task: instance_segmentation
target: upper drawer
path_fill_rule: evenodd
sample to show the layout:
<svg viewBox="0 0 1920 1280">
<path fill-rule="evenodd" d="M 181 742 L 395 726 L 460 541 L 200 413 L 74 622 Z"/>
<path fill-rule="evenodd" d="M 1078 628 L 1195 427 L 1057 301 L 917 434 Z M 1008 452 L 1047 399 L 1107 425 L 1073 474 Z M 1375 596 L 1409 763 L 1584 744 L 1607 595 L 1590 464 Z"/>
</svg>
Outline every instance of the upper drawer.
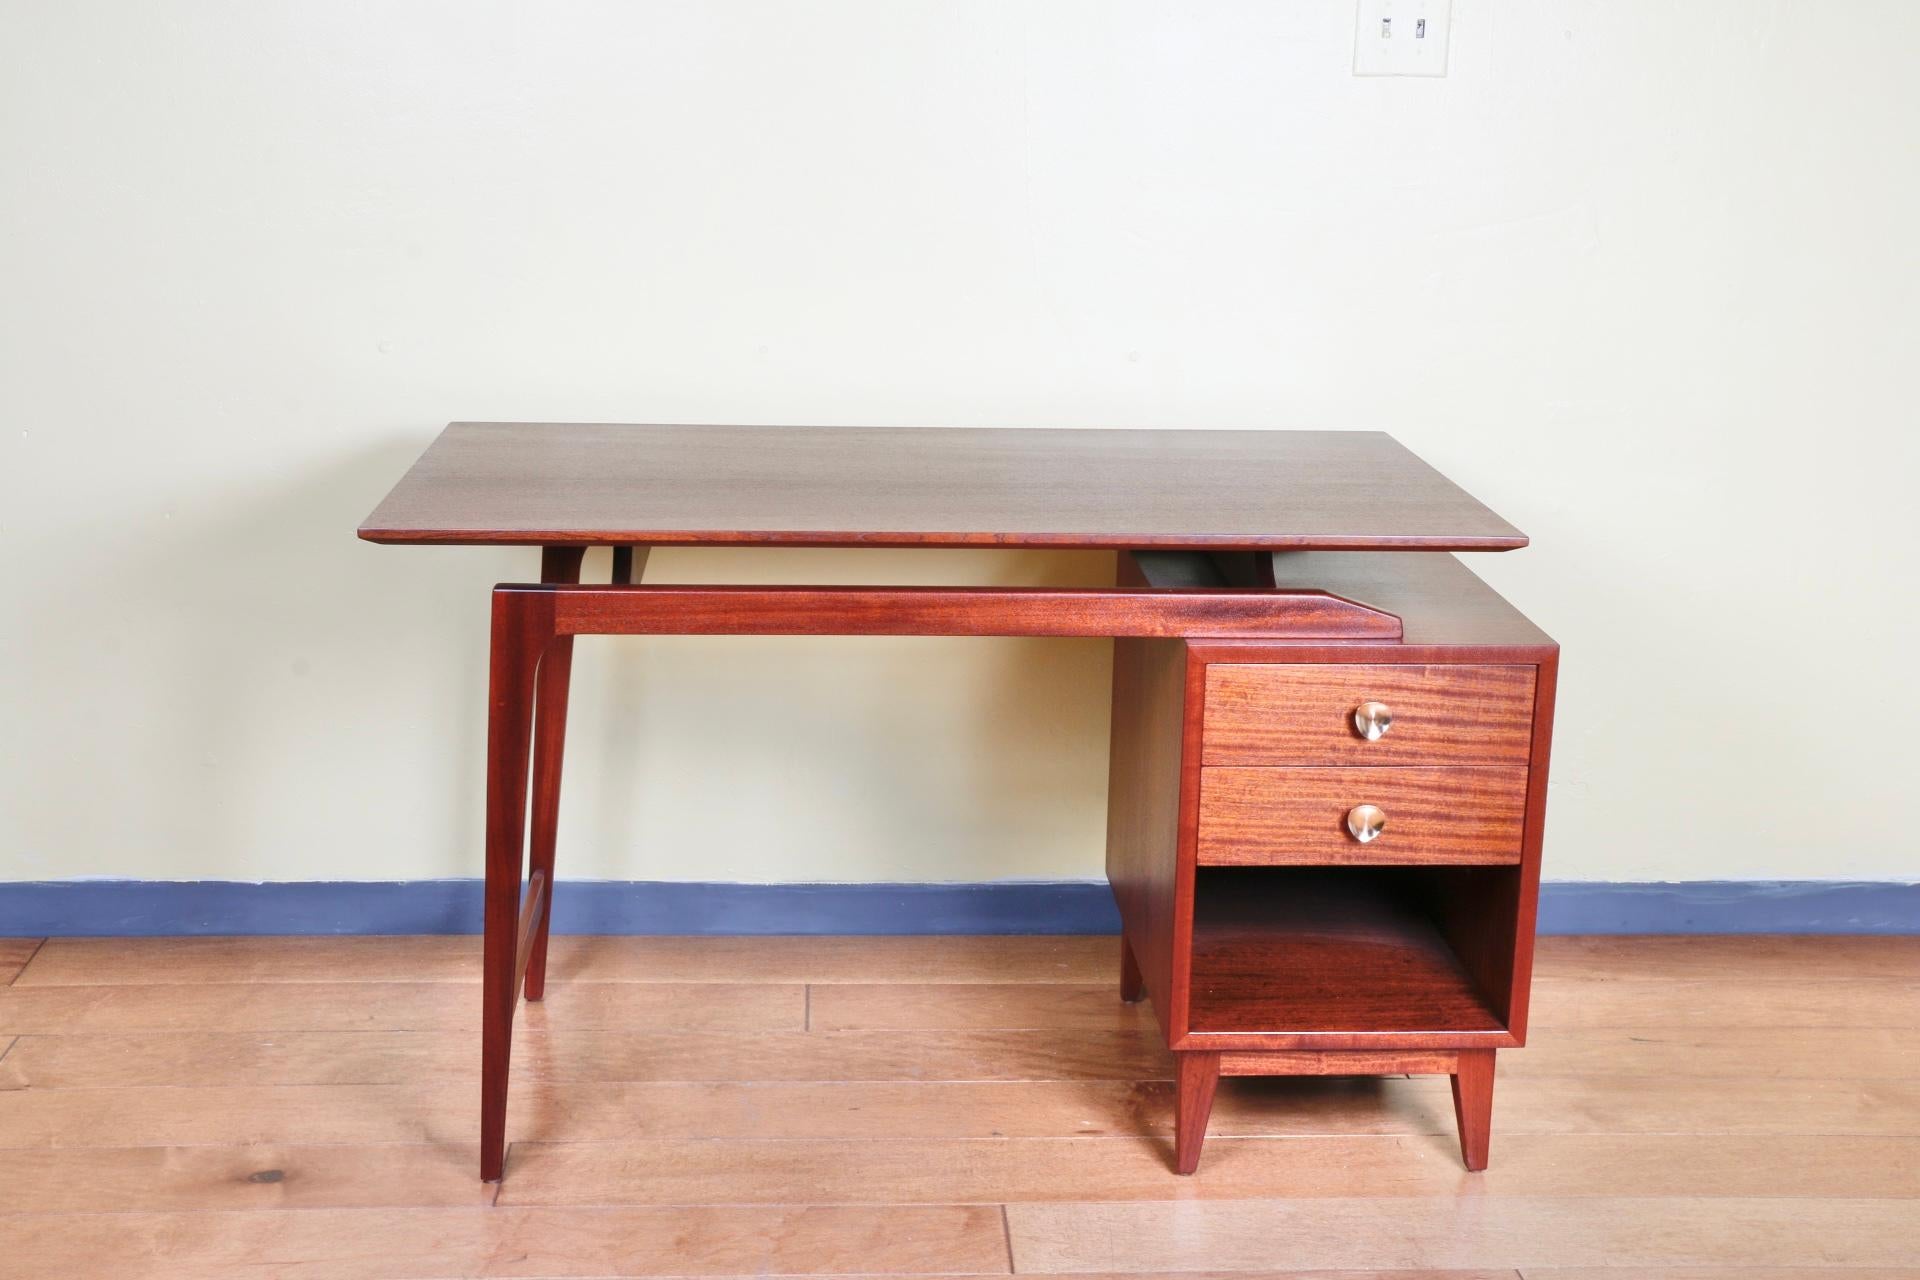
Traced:
<svg viewBox="0 0 1920 1280">
<path fill-rule="evenodd" d="M 1211 664 L 1207 669 L 1201 762 L 1206 765 L 1384 765 L 1433 764 L 1524 765 L 1529 759 L 1536 668 L 1530 665 Z M 1368 703 L 1383 704 L 1391 721 L 1386 731 L 1370 741 L 1355 725 L 1355 710 Z"/>
</svg>

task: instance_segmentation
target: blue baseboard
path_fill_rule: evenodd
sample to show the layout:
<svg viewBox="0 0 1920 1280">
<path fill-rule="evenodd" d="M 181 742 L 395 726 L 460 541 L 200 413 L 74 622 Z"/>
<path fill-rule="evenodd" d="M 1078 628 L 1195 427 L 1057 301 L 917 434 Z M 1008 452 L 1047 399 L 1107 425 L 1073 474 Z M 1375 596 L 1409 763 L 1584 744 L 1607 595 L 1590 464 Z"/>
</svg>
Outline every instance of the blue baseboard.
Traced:
<svg viewBox="0 0 1920 1280">
<path fill-rule="evenodd" d="M 1109 890 L 1101 881 L 914 884 L 772 884 L 561 881 L 554 901 L 554 929 L 567 934 L 753 935 L 758 934 L 1073 934 L 1117 932 L 1118 920 Z M 99 880 L 0 884 L 0 936 L 88 936 L 374 934 L 459 934 L 479 931 L 482 883 L 465 879 L 392 882 L 167 882 Z M 1798 933 L 1833 934 L 1920 934 L 1920 884 L 1810 881 L 1708 881 L 1671 883 L 1552 882 L 1541 886 L 1540 931 L 1547 934 Z"/>
</svg>

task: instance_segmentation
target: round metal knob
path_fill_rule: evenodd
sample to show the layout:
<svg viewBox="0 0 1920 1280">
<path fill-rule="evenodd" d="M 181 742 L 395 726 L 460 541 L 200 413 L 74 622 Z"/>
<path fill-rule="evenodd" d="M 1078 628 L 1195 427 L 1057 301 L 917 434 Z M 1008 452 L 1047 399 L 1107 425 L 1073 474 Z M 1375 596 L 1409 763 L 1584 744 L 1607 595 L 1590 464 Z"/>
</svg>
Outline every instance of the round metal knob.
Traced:
<svg viewBox="0 0 1920 1280">
<path fill-rule="evenodd" d="M 1370 842 L 1383 834 L 1386 826 L 1386 814 L 1382 809 L 1370 804 L 1362 804 L 1349 810 L 1346 816 L 1346 824 L 1351 837 L 1363 844 Z"/>
<path fill-rule="evenodd" d="M 1378 740 L 1388 732 L 1392 724 L 1392 714 L 1390 708 L 1384 703 L 1369 701 L 1357 705 L 1352 714 L 1352 721 L 1355 731 L 1368 741 Z"/>
</svg>

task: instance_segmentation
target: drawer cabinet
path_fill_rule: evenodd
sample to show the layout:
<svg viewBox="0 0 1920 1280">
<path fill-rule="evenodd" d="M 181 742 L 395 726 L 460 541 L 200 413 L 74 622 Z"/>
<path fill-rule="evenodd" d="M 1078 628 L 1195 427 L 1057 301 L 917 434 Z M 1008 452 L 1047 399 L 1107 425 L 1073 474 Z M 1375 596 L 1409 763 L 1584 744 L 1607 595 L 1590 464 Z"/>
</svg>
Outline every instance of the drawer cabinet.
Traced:
<svg viewBox="0 0 1920 1280">
<path fill-rule="evenodd" d="M 1451 1075 L 1465 1164 L 1485 1166 L 1496 1051 L 1524 1044 L 1558 646 L 1447 554 L 1286 554 L 1271 558 L 1275 586 L 1320 589 L 1400 616 L 1402 640 L 1140 638 L 1115 642 L 1107 865 L 1122 923 L 1121 995 L 1150 998 L 1176 1062 L 1175 1168 L 1195 1168 L 1214 1087 L 1220 1075 L 1396 1073 Z M 1205 566 L 1187 567 L 1187 581 L 1202 581 Z"/>
</svg>

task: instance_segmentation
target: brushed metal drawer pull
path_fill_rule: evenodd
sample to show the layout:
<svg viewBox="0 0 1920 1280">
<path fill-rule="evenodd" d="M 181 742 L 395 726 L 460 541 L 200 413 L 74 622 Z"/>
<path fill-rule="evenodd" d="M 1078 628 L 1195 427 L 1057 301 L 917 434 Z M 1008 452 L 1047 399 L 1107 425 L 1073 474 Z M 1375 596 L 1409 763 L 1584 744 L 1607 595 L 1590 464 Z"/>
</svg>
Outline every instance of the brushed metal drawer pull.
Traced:
<svg viewBox="0 0 1920 1280">
<path fill-rule="evenodd" d="M 1383 834 L 1386 826 L 1386 813 L 1380 808 L 1370 804 L 1362 804 L 1349 810 L 1346 816 L 1347 829 L 1354 840 L 1362 844 L 1369 843 Z"/>
<path fill-rule="evenodd" d="M 1352 713 L 1352 721 L 1355 731 L 1366 740 L 1375 741 L 1384 736 L 1392 727 L 1392 712 L 1386 704 L 1369 700 L 1358 705 Z"/>
</svg>

